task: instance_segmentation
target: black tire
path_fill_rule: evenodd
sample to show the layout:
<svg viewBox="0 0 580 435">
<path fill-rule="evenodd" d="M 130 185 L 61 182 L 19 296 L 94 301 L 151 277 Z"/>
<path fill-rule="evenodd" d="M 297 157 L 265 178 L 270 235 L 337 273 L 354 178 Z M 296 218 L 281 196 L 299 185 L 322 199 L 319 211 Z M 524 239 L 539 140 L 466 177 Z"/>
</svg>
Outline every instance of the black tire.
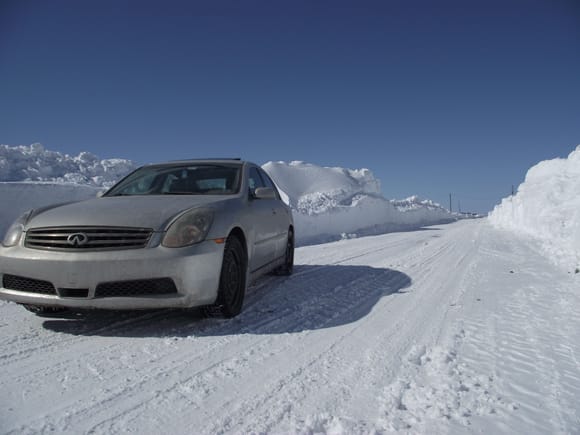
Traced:
<svg viewBox="0 0 580 435">
<path fill-rule="evenodd" d="M 21 305 L 27 310 L 37 315 L 42 316 L 58 315 L 59 314 L 68 311 L 68 309 L 64 307 L 44 306 L 25 304 Z"/>
<path fill-rule="evenodd" d="M 277 268 L 274 272 L 278 275 L 284 276 L 288 276 L 293 273 L 294 259 L 294 247 L 295 249 L 294 234 L 291 228 L 288 233 L 288 237 L 287 241 L 284 264 Z"/>
<path fill-rule="evenodd" d="M 210 316 L 214 316 L 219 315 L 226 318 L 230 318 L 234 317 L 240 313 L 242 309 L 246 288 L 246 255 L 242 244 L 238 238 L 234 236 L 229 236 L 225 245 L 218 292 L 218 296 L 215 304 L 206 308 L 205 313 Z"/>
</svg>

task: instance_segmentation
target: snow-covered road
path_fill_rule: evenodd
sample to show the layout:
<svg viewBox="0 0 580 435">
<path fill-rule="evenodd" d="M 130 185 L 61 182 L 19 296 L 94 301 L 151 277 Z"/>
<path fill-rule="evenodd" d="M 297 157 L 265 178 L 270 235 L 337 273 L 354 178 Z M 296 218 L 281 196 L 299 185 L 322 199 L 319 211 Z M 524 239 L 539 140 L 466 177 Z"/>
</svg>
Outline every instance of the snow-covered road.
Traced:
<svg viewBox="0 0 580 435">
<path fill-rule="evenodd" d="M 580 274 L 570 274 L 550 264 L 528 242 L 491 228 L 485 220 L 480 220 L 299 248 L 295 274 L 289 278 L 267 277 L 250 290 L 243 314 L 232 320 L 203 319 L 199 314 L 171 311 L 118 313 L 90 312 L 64 319 L 36 317 L 13 304 L 0 302 L 0 432 L 5 433 L 277 433 L 377 433 L 392 431 L 419 433 L 580 433 Z"/>
</svg>

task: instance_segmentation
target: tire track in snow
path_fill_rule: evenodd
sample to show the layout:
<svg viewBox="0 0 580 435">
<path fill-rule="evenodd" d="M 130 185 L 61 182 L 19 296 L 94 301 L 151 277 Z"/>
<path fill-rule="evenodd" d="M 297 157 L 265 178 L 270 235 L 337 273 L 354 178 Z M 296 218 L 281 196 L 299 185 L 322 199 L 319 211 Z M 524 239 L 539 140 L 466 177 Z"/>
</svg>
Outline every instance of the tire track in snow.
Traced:
<svg viewBox="0 0 580 435">
<path fill-rule="evenodd" d="M 578 313 L 570 312 L 571 307 L 578 307 L 578 300 L 571 302 L 570 297 L 578 298 L 578 294 L 565 289 L 549 289 L 551 281 L 562 282 L 546 270 L 546 259 L 534 255 L 525 244 L 504 240 L 486 231 L 480 238 L 482 246 L 476 262 L 471 265 L 463 284 L 469 288 L 480 289 L 481 293 L 470 292 L 462 296 L 456 305 L 461 310 L 460 314 L 441 335 L 436 346 L 418 347 L 408 354 L 406 367 L 399 380 L 388 388 L 386 397 L 392 399 L 386 404 L 383 425 L 385 431 L 446 432 L 451 427 L 458 432 L 468 430 L 495 433 L 569 433 L 577 428 L 580 420 L 573 399 L 580 396 L 580 368 L 574 358 L 571 344 L 580 341 L 567 339 L 566 334 L 580 338 Z M 557 343 L 559 348 L 554 348 L 551 343 Z"/>
<path fill-rule="evenodd" d="M 484 402 L 496 399 L 488 397 L 489 380 L 480 377 L 458 360 L 458 353 L 466 332 L 461 328 L 455 333 L 450 333 L 448 326 L 456 315 L 456 307 L 463 305 L 467 288 L 471 287 L 473 270 L 477 265 L 476 261 L 479 248 L 478 242 L 458 250 L 462 254 L 454 257 L 453 252 L 459 246 L 454 246 L 451 252 L 446 254 L 436 266 L 435 272 L 427 278 L 435 283 L 438 295 L 443 294 L 447 297 L 445 303 L 438 305 L 445 308 L 436 321 L 430 323 L 431 329 L 427 328 L 422 332 L 414 333 L 417 342 L 401 353 L 401 370 L 384 392 L 378 426 L 381 431 L 408 431 L 419 432 L 432 431 L 439 432 L 452 419 L 461 426 L 469 425 L 469 418 L 474 414 L 492 412 L 492 408 L 487 407 Z M 426 282 L 419 285 L 429 289 L 430 284 Z M 463 237 L 463 244 L 471 243 L 468 238 Z M 447 271 L 457 270 L 456 274 L 452 274 Z M 479 235 L 475 234 L 473 240 L 478 239 Z M 480 393 L 485 397 L 481 400 Z M 441 427 L 438 423 L 445 423 Z"/>
<path fill-rule="evenodd" d="M 25 358 L 27 358 L 32 354 L 44 350 L 48 350 L 56 352 L 60 352 L 62 347 L 67 347 L 74 343 L 85 340 L 85 335 L 99 335 L 108 332 L 120 331 L 142 323 L 166 316 L 167 310 L 164 311 L 148 312 L 136 314 L 136 312 L 122 313 L 102 313 L 105 318 L 97 320 L 97 325 L 87 328 L 81 328 L 73 330 L 73 336 L 68 335 L 66 339 L 60 334 L 35 335 L 41 342 L 32 342 L 30 347 L 20 348 L 10 353 L 0 355 L 0 368 L 7 364 L 11 364 Z M 57 317 L 41 317 L 39 316 L 35 318 L 45 321 L 49 321 Z M 109 320 L 114 316 L 121 316 L 122 320 Z M 32 314 L 26 314 L 30 316 L 35 316 Z M 93 323 L 95 318 L 93 315 Z"/>
</svg>

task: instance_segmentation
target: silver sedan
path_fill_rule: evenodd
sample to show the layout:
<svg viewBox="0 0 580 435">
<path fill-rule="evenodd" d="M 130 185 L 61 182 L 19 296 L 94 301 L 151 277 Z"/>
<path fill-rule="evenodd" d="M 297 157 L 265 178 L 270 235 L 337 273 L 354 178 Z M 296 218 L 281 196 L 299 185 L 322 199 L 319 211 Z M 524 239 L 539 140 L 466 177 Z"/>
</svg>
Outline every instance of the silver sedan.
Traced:
<svg viewBox="0 0 580 435">
<path fill-rule="evenodd" d="M 260 167 L 252 163 L 233 159 L 229 160 L 194 160 L 144 166 L 133 172 L 98 198 L 80 202 L 56 205 L 26 212 L 9 228 L 0 248 L 0 298 L 16 302 L 37 313 L 56 312 L 67 308 L 136 309 L 204 306 L 209 313 L 232 317 L 240 313 L 248 284 L 260 275 L 270 272 L 287 275 L 292 273 L 294 253 L 294 231 L 291 210 L 282 200 L 272 180 Z"/>
</svg>

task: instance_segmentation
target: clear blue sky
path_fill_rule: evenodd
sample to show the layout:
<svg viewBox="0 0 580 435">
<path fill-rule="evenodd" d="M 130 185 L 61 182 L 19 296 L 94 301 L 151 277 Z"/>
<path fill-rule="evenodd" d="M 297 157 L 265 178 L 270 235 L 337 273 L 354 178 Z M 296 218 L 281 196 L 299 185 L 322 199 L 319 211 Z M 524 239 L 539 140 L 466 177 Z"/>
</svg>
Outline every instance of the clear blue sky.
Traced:
<svg viewBox="0 0 580 435">
<path fill-rule="evenodd" d="M 123 157 L 142 163 L 203 156 L 238 156 L 261 163 L 270 160 L 302 160 L 326 166 L 368 167 L 381 179 L 384 195 L 393 199 L 415 194 L 448 204 L 448 193 L 460 200 L 463 210 L 487 211 L 522 181 L 528 167 L 541 160 L 569 154 L 580 141 L 580 0 L 544 0 L 258 1 L 122 1 L 0 0 L 0 143 L 14 145 L 41 142 L 46 148 L 72 154 L 87 150 L 104 158 Z"/>
</svg>

